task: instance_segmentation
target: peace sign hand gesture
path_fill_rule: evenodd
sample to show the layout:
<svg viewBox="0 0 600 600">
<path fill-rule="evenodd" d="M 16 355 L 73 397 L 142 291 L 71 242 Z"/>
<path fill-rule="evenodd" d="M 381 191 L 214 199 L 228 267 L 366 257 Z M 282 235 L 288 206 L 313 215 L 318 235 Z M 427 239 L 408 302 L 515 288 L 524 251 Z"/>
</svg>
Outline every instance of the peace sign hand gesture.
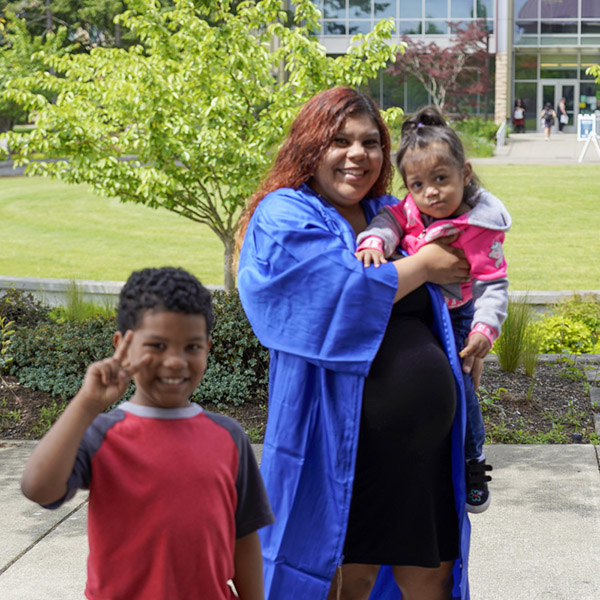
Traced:
<svg viewBox="0 0 600 600">
<path fill-rule="evenodd" d="M 132 376 L 140 370 L 152 357 L 148 354 L 144 354 L 136 363 L 131 363 L 128 357 L 128 353 L 133 337 L 133 331 L 129 330 L 117 342 L 115 351 L 112 357 L 93 363 L 87 369 L 82 386 L 78 395 L 85 399 L 87 405 L 98 413 L 102 412 L 106 409 L 120 400 L 126 391 Z"/>
</svg>

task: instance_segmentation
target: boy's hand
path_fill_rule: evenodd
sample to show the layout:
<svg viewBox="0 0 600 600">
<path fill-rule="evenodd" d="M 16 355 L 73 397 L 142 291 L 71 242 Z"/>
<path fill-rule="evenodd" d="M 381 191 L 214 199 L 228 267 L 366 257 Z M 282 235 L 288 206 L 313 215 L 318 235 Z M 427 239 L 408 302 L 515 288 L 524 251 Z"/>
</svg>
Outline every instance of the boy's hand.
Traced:
<svg viewBox="0 0 600 600">
<path fill-rule="evenodd" d="M 359 250 L 355 253 L 356 258 L 362 261 L 365 268 L 373 264 L 377 267 L 384 263 L 388 262 L 385 258 L 383 253 L 377 249 L 371 248 Z"/>
<path fill-rule="evenodd" d="M 466 346 L 462 350 L 460 353 L 461 358 L 471 357 L 480 358 L 484 358 L 489 352 L 491 348 L 489 340 L 485 335 L 476 332 L 469 335 Z"/>
<path fill-rule="evenodd" d="M 139 371 L 152 357 L 146 353 L 137 363 L 131 364 L 128 358 L 128 352 L 133 336 L 133 331 L 128 331 L 117 344 L 116 349 L 112 357 L 93 363 L 87 369 L 82 386 L 78 394 L 83 399 L 99 413 L 119 401 L 127 389 L 132 375 Z"/>
</svg>

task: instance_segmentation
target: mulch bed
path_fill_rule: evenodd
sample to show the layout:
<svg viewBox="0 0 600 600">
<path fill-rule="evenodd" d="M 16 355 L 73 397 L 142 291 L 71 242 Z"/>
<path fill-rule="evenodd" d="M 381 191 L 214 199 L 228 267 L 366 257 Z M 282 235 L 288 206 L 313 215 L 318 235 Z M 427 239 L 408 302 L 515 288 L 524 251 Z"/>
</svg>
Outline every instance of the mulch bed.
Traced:
<svg viewBox="0 0 600 600">
<path fill-rule="evenodd" d="M 496 362 L 486 362 L 480 389 L 486 429 L 492 437 L 492 442 L 507 443 L 515 432 L 532 435 L 563 431 L 563 439 L 544 441 L 580 441 L 587 443 L 595 430 L 589 387 L 573 367 L 572 361 L 554 363 L 539 363 L 533 380 L 519 369 L 514 373 L 503 373 Z M 60 401 L 43 392 L 33 390 L 22 385 L 14 377 L 0 376 L 0 439 L 38 439 L 42 433 L 39 423 L 44 420 L 43 408 Z M 266 407 L 248 403 L 242 406 L 224 410 L 211 405 L 204 406 L 208 410 L 228 414 L 239 421 L 255 442 L 262 441 L 267 415 Z M 579 369 L 585 368 L 585 363 L 580 363 Z"/>
</svg>

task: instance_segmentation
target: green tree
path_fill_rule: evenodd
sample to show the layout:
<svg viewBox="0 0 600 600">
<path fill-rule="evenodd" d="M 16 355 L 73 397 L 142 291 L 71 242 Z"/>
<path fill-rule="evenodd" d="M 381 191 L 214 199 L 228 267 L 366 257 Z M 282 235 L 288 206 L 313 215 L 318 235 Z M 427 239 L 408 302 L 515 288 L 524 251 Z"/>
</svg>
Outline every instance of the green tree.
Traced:
<svg viewBox="0 0 600 600">
<path fill-rule="evenodd" d="M 225 287 L 230 290 L 235 284 L 232 262 L 236 227 L 240 212 L 273 159 L 277 147 L 300 106 L 315 93 L 335 85 L 361 86 L 396 56 L 399 47 L 388 44 L 393 25 L 391 20 L 381 21 L 368 36 L 357 36 L 347 54 L 336 58 L 329 57 L 314 35 L 320 15 L 311 0 L 297 0 L 291 23 L 279 0 L 242 1 L 232 13 L 228 0 L 208 0 L 204 3 L 178 0 L 172 9 L 164 11 L 156 0 L 130 0 L 130 10 L 116 18 L 142 42 L 128 49 L 96 48 L 88 54 L 57 56 L 44 52 L 39 54 L 49 71 L 13 83 L 4 96 L 38 115 L 37 128 L 28 135 L 5 133 L 17 162 L 26 165 L 35 151 L 59 161 L 29 164 L 28 173 L 48 175 L 73 183 L 87 182 L 99 193 L 157 208 L 162 207 L 210 227 L 224 244 Z M 57 96 L 54 104 L 32 91 L 41 87 Z M 398 116 L 398 109 L 387 114 L 390 119 Z"/>
<path fill-rule="evenodd" d="M 10 81 L 45 69 L 43 62 L 34 56 L 39 52 L 58 55 L 69 52 L 72 47 L 67 44 L 65 28 L 59 28 L 56 33 L 51 33 L 42 37 L 31 36 L 24 20 L 15 18 L 9 13 L 6 18 L 0 17 L 0 92 L 6 89 Z M 0 97 L 0 132 L 10 130 L 15 122 L 27 120 L 27 111 L 16 102 Z M 40 92 L 41 88 L 35 90 Z"/>
<path fill-rule="evenodd" d="M 10 1 L 0 0 L 0 10 L 6 9 L 26 21 L 28 30 L 31 34 L 40 36 L 55 31 L 60 27 L 67 27 L 70 40 L 79 43 L 79 51 L 85 51 L 97 46 L 115 46 L 119 47 L 125 43 L 131 43 L 131 40 L 123 39 L 121 26 L 114 22 L 114 17 L 125 10 L 125 3 L 120 0 L 16 0 Z M 170 4 L 169 0 L 164 1 Z"/>
</svg>

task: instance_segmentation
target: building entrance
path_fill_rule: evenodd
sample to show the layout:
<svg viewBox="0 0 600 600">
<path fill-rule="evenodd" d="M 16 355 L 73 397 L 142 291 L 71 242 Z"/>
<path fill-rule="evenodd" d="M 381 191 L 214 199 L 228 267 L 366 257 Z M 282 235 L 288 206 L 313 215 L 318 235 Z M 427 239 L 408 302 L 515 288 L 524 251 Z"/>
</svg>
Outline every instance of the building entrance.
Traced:
<svg viewBox="0 0 600 600">
<path fill-rule="evenodd" d="M 543 80 L 539 82 L 539 89 L 538 98 L 542 101 L 538 108 L 538 115 L 540 115 L 542 110 L 548 101 L 557 113 L 557 121 L 558 119 L 558 104 L 561 98 L 566 98 L 566 110 L 570 121 L 564 126 L 563 131 L 567 133 L 571 133 L 576 131 L 576 123 L 577 113 L 575 105 L 575 98 L 578 97 L 576 88 L 579 82 L 554 80 Z M 538 117 L 537 124 L 538 131 L 542 131 L 543 127 L 540 119 Z M 555 123 L 554 129 L 558 132 L 558 123 Z"/>
</svg>

